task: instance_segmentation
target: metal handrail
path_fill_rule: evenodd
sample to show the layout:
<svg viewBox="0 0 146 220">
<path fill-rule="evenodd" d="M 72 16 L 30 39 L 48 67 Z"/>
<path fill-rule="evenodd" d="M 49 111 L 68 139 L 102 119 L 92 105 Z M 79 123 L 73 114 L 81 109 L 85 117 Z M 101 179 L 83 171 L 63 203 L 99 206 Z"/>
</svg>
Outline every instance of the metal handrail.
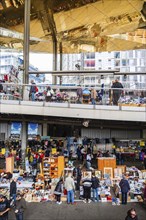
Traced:
<svg viewBox="0 0 146 220">
<path fill-rule="evenodd" d="M 25 86 L 29 87 L 34 86 L 41 87 L 45 87 L 49 86 L 53 89 L 76 89 L 81 87 L 79 86 L 68 86 L 60 85 L 44 84 L 20 84 L 4 83 L 0 83 L 0 84 L 5 86 L 20 87 L 27 87 Z M 115 88 L 107 87 L 107 86 L 103 88 L 104 91 L 111 90 L 116 90 L 131 91 L 146 91 L 146 89 L 143 89 L 139 88 L 141 89 L 133 88 L 135 89 L 131 88 Z M 91 88 L 98 89 L 96 90 L 102 89 L 100 84 L 99 87 L 95 86 L 94 88 L 93 86 L 85 87 L 87 86 L 83 87 L 82 85 L 81 89 L 82 88 L 85 89 L 83 88 L 93 89 Z"/>
</svg>

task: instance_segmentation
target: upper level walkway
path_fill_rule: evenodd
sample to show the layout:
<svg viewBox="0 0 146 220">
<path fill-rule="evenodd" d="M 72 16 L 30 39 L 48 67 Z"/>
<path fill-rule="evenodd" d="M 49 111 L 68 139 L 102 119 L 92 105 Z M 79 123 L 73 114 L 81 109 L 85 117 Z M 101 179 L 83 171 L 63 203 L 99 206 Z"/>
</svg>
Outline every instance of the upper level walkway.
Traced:
<svg viewBox="0 0 146 220">
<path fill-rule="evenodd" d="M 9 100 L 0 100 L 0 113 L 13 114 L 32 115 L 49 116 L 68 117 L 79 118 L 92 119 L 113 120 L 129 121 L 146 122 L 146 107 L 145 105 L 141 106 L 126 106 L 122 105 L 118 106 L 100 105 L 80 104 L 74 104 L 67 102 L 63 103 L 47 102 L 31 101 Z"/>
<path fill-rule="evenodd" d="M 3 84 L 3 91 L 1 88 L 0 95 L 0 113 L 5 114 L 35 115 L 46 116 L 69 117 L 76 118 L 91 119 L 112 120 L 129 121 L 146 122 L 146 91 L 143 89 L 117 88 L 94 88 L 69 87 L 60 87 L 56 85 L 56 87 L 51 86 L 50 91 L 48 85 L 37 85 L 37 92 L 36 89 L 36 84 L 28 85 Z M 81 88 L 82 92 L 82 96 L 78 93 Z M 93 101 L 93 91 L 94 90 L 95 97 Z M 117 93 L 119 94 L 117 98 Z M 50 98 L 48 97 L 50 93 Z"/>
</svg>

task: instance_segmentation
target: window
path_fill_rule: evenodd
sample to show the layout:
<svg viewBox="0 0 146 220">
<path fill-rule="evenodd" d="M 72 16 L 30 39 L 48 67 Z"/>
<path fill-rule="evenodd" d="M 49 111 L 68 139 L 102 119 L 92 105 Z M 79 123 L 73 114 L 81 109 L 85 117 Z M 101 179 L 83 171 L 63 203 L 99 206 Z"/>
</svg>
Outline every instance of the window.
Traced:
<svg viewBox="0 0 146 220">
<path fill-rule="evenodd" d="M 120 71 L 120 68 L 115 68 L 115 70 Z"/>
<path fill-rule="evenodd" d="M 89 53 L 87 54 L 86 55 L 86 59 L 95 59 L 95 53 Z"/>
<path fill-rule="evenodd" d="M 134 59 L 129 59 L 129 65 L 132 66 L 136 66 L 137 61 Z"/>
<path fill-rule="evenodd" d="M 116 58 L 120 58 L 120 52 L 115 52 L 114 57 Z"/>
<path fill-rule="evenodd" d="M 140 65 L 146 67 L 146 60 L 144 59 L 140 59 Z"/>
<path fill-rule="evenodd" d="M 137 67 L 137 72 L 145 72 L 146 70 L 146 68 L 144 67 Z"/>
<path fill-rule="evenodd" d="M 115 60 L 115 66 L 120 66 L 120 60 Z"/>
<path fill-rule="evenodd" d="M 91 77 L 91 83 L 95 82 L 95 77 Z"/>
<path fill-rule="evenodd" d="M 122 66 L 126 66 L 127 62 L 126 63 L 126 59 L 122 59 Z"/>
<path fill-rule="evenodd" d="M 85 67 L 95 67 L 95 60 L 86 60 L 85 63 Z"/>
</svg>

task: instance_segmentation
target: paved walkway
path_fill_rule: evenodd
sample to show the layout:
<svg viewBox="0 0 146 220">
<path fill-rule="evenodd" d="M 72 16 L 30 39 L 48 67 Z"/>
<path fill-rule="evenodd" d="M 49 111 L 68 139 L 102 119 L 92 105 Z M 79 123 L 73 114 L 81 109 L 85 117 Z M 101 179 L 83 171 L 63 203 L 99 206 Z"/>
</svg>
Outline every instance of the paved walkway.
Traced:
<svg viewBox="0 0 146 220">
<path fill-rule="evenodd" d="M 100 203 L 102 202 L 96 203 L 84 204 L 83 202 L 79 202 L 75 205 L 68 205 L 64 202 L 63 204 L 59 205 L 58 205 L 53 202 L 44 202 L 40 203 L 27 203 L 27 209 L 26 216 L 24 220 L 99 220 L 125 220 L 126 212 L 131 208 L 135 208 L 138 214 L 139 218 L 139 220 L 146 220 L 146 206 L 142 203 L 129 203 L 126 205 L 114 206 L 113 207 L 111 203 Z M 14 215 L 12 211 L 11 211 L 9 220 L 15 220 Z"/>
</svg>

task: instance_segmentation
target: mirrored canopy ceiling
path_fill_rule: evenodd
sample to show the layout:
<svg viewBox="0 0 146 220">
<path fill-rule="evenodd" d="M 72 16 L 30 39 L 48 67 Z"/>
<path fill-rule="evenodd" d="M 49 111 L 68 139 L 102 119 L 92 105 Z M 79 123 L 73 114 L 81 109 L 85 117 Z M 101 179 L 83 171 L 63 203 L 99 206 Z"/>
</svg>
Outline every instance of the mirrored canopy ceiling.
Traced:
<svg viewBox="0 0 146 220">
<path fill-rule="evenodd" d="M 59 52 L 59 43 L 62 43 L 63 53 L 95 52 L 138 49 L 146 49 L 146 0 L 52 0 L 31 0 L 30 42 L 30 50 L 34 52 L 44 52 L 53 53 L 53 41 L 58 41 L 58 54 Z M 23 45 L 24 19 L 24 2 L 27 0 L 0 0 L 0 43 L 1 47 L 9 48 L 22 49 Z M 7 32 L 9 34 L 3 34 Z"/>
</svg>

